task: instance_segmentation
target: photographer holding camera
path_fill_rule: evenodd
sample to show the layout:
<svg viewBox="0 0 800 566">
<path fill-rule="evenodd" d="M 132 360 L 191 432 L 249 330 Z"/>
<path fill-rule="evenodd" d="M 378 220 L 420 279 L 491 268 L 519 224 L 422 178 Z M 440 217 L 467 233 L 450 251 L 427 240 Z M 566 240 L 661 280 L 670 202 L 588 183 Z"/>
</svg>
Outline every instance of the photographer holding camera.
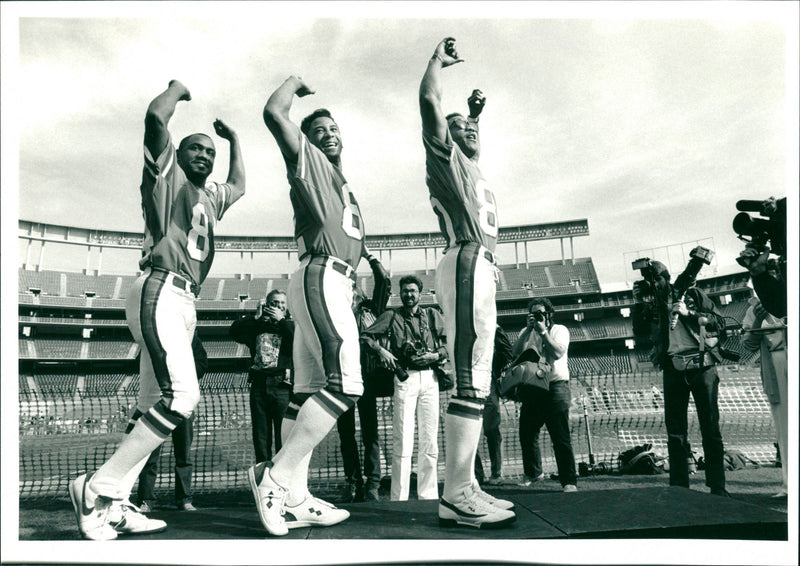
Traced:
<svg viewBox="0 0 800 566">
<path fill-rule="evenodd" d="M 773 316 L 780 318 L 787 316 L 786 229 L 786 198 L 776 199 L 772 197 L 763 201 L 739 200 L 735 206 L 741 211 L 734 219 L 733 228 L 739 238 L 748 243 L 736 261 L 750 272 L 754 290 L 765 310 Z M 765 218 L 752 218 L 748 212 L 757 212 Z M 777 255 L 777 259 L 770 259 L 770 253 Z"/>
<path fill-rule="evenodd" d="M 443 316 L 434 308 L 419 308 L 420 293 L 423 287 L 421 280 L 412 275 L 403 277 L 399 282 L 402 307 L 385 311 L 362 335 L 363 342 L 375 351 L 385 365 L 395 370 L 393 405 L 393 447 L 390 497 L 392 501 L 408 500 L 414 437 L 415 413 L 418 421 L 418 474 L 417 491 L 419 499 L 439 499 L 437 470 L 438 452 L 439 396 L 440 387 L 434 369 L 447 360 Z M 387 336 L 389 349 L 382 347 L 377 340 Z"/>
<path fill-rule="evenodd" d="M 640 269 L 645 280 L 634 283 L 634 334 L 640 339 L 649 339 L 653 344 L 652 362 L 663 369 L 663 383 L 665 422 L 668 438 L 670 486 L 689 487 L 689 460 L 690 452 L 687 412 L 690 392 L 694 400 L 701 433 L 706 467 L 706 483 L 712 494 L 730 496 L 725 488 L 724 449 L 719 423 L 718 393 L 719 379 L 716 367 L 729 352 L 721 352 L 718 343 L 724 332 L 724 322 L 715 304 L 693 283 L 703 263 L 709 263 L 710 250 L 697 246 L 690 254 L 692 258 L 684 272 L 671 285 L 669 272 L 663 263 L 644 258 L 633 263 L 634 269 Z"/>
<path fill-rule="evenodd" d="M 276 289 L 271 291 L 259 303 L 255 313 L 244 316 L 232 324 L 229 331 L 235 341 L 246 345 L 250 352 L 251 364 L 248 374 L 253 443 L 257 463 L 269 461 L 282 447 L 281 428 L 282 422 L 288 408 L 292 389 L 294 322 L 288 312 L 285 292 Z"/>
<path fill-rule="evenodd" d="M 558 476 L 564 492 L 577 492 L 577 476 L 574 455 L 570 437 L 569 412 L 571 397 L 567 352 L 570 340 L 569 330 L 565 326 L 553 323 L 554 308 L 547 298 L 534 298 L 529 304 L 526 328 L 522 330 L 512 350 L 512 360 L 531 348 L 550 364 L 552 369 L 547 377 L 548 390 L 526 385 L 521 387 L 520 396 L 519 438 L 522 452 L 524 477 L 521 485 L 529 486 L 542 477 L 540 452 L 538 446 L 539 432 L 542 426 L 546 426 L 552 442 L 558 470 Z"/>
</svg>

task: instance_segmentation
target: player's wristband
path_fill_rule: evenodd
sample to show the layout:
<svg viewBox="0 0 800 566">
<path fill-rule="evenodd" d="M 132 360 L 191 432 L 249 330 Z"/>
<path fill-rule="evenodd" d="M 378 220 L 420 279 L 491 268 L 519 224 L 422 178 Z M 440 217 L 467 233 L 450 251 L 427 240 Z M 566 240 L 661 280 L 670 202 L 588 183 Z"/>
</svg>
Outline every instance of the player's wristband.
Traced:
<svg viewBox="0 0 800 566">
<path fill-rule="evenodd" d="M 478 116 L 472 117 L 474 116 L 468 116 L 467 120 L 470 121 L 477 123 L 479 122 L 479 118 Z"/>
</svg>

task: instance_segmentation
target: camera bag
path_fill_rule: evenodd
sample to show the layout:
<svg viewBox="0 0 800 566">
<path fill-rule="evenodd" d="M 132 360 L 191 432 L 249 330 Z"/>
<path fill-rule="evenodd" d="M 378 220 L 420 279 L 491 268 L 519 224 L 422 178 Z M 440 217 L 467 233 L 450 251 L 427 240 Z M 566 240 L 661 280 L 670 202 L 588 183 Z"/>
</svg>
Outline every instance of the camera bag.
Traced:
<svg viewBox="0 0 800 566">
<path fill-rule="evenodd" d="M 552 370 L 551 364 L 544 360 L 534 348 L 526 348 L 514 361 L 511 365 L 498 380 L 498 390 L 501 397 L 516 401 L 520 401 L 520 389 L 525 386 L 537 388 L 542 391 L 549 391 L 549 377 Z"/>
</svg>

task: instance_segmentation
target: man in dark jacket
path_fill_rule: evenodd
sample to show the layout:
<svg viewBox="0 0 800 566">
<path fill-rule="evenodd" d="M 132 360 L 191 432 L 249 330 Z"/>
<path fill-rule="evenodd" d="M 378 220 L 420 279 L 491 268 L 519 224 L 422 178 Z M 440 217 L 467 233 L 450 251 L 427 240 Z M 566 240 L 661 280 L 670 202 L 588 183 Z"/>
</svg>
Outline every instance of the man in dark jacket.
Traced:
<svg viewBox="0 0 800 566">
<path fill-rule="evenodd" d="M 255 314 L 247 315 L 231 324 L 230 334 L 236 342 L 246 344 L 250 351 L 251 365 L 249 372 L 251 417 L 253 441 L 257 463 L 269 461 L 281 447 L 281 424 L 287 409 L 292 389 L 292 353 L 294 333 L 294 324 L 286 310 L 286 293 L 280 290 L 272 290 L 258 306 Z"/>
</svg>

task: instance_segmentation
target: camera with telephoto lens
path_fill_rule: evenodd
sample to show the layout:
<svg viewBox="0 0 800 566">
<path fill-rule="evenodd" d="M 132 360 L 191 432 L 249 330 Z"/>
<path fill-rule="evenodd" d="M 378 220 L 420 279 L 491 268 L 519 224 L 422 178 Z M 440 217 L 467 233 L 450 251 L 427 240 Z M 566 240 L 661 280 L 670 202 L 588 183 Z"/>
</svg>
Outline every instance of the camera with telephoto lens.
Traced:
<svg viewBox="0 0 800 566">
<path fill-rule="evenodd" d="M 748 243 L 748 246 L 761 251 L 770 251 L 785 260 L 786 254 L 786 197 L 777 200 L 772 197 L 763 201 L 741 200 L 736 203 L 737 210 L 741 211 L 734 218 L 732 224 L 738 238 Z M 758 213 L 761 217 L 752 217 L 748 212 Z M 747 267 L 738 258 L 737 260 L 743 267 Z"/>
<path fill-rule="evenodd" d="M 531 313 L 534 319 L 538 322 L 542 322 L 544 321 L 546 317 L 546 313 L 541 311 L 533 311 L 535 312 Z"/>
</svg>

